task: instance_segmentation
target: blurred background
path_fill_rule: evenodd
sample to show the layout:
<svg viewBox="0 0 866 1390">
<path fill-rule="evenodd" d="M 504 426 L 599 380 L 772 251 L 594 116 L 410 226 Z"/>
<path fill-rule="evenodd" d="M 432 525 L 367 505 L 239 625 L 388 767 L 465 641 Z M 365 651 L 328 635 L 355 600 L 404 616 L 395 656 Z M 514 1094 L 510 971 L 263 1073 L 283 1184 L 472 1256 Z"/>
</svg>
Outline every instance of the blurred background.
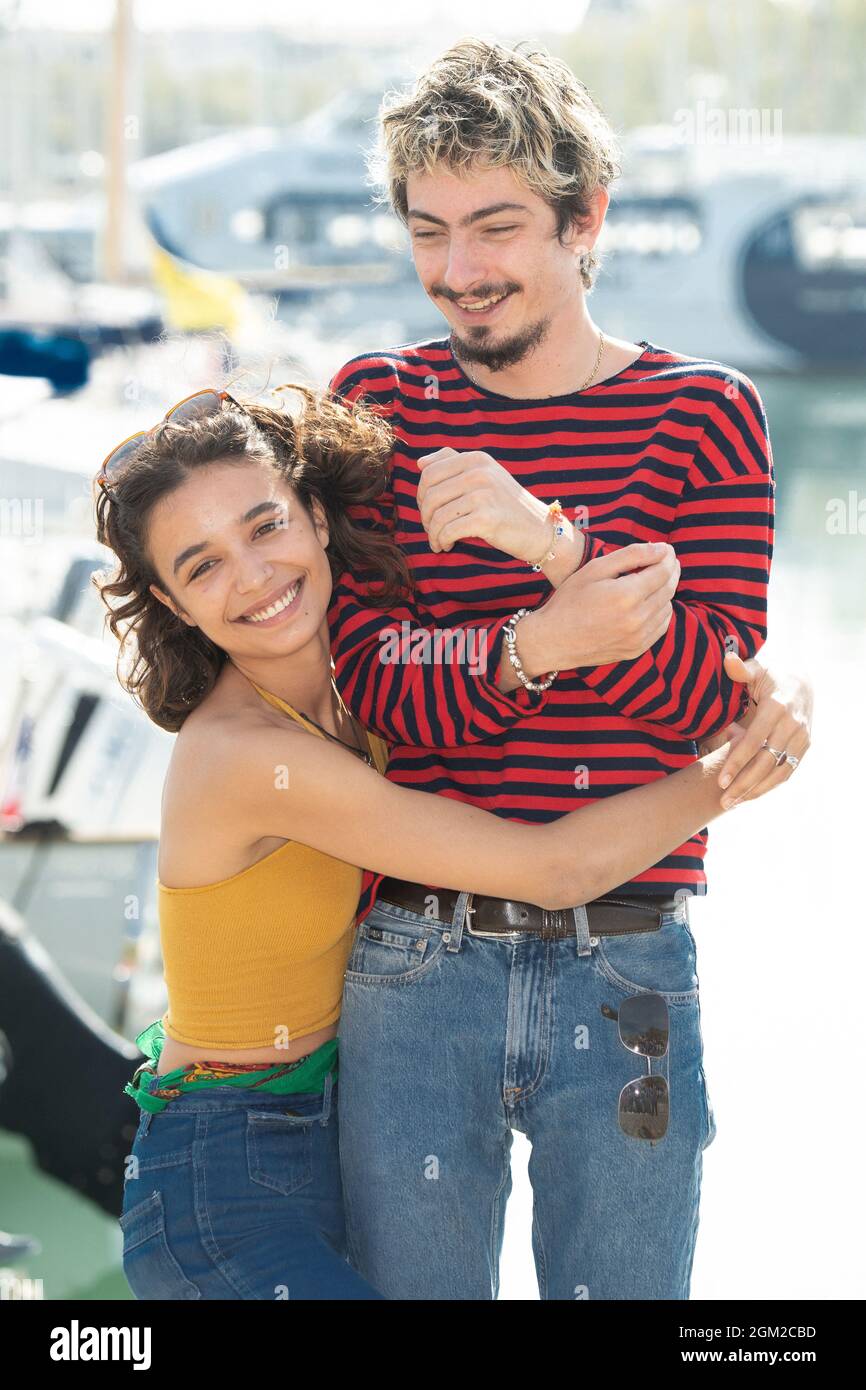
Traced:
<svg viewBox="0 0 866 1390">
<path fill-rule="evenodd" d="M 718 1135 L 707 1151 L 692 1298 L 856 1298 L 866 1294 L 860 1200 L 861 1150 L 859 985 L 866 914 L 854 880 L 864 822 L 860 787 L 866 600 L 866 8 L 859 0 L 599 0 L 531 5 L 500 0 L 492 30 L 489 6 L 472 0 L 415 4 L 399 16 L 382 0 L 213 5 L 190 0 L 77 0 L 77 4 L 0 3 L 0 824 L 0 1231 L 0 1298 L 131 1298 L 120 1268 L 118 1173 L 138 1108 L 119 1093 L 139 1057 L 133 1039 L 165 1006 L 153 899 L 159 795 L 172 737 L 150 725 L 115 681 L 115 652 L 88 576 L 105 561 L 94 541 L 90 482 L 107 451 L 192 391 L 244 370 L 251 391 L 294 378 L 321 386 L 352 354 L 446 334 L 445 322 L 417 284 L 404 231 L 366 180 L 380 98 L 466 34 L 502 41 L 537 40 L 570 63 L 619 132 L 625 156 L 600 244 L 605 258 L 589 309 L 605 332 L 724 362 L 751 375 L 767 407 L 777 475 L 777 527 L 766 661 L 812 677 L 817 691 L 813 749 L 788 788 L 739 809 L 710 830 L 709 896 L 690 905 L 699 954 L 705 1062 Z M 527 1141 L 517 1134 L 500 1297 L 535 1299 Z M 100 1031 L 115 1055 L 114 1113 L 99 1104 L 104 1079 L 63 1069 L 81 1019 Z M 91 1115 L 100 1157 L 78 1150 L 81 1115 Z M 66 1022 L 46 1028 L 56 1001 Z"/>
</svg>

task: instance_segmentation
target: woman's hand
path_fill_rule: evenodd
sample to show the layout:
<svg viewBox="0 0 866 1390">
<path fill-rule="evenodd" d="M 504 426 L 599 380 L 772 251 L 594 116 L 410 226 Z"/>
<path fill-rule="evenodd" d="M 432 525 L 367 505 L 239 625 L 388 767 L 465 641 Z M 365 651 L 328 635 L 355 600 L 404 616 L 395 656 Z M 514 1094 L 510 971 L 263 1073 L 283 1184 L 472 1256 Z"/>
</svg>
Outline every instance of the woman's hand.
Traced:
<svg viewBox="0 0 866 1390">
<path fill-rule="evenodd" d="M 755 799 L 787 780 L 795 769 L 795 765 L 785 760 L 778 764 L 773 749 L 800 761 L 810 746 L 813 708 L 813 689 L 807 678 L 792 675 L 776 676 L 755 658 L 744 661 L 731 651 L 725 654 L 725 671 L 729 678 L 747 685 L 752 703 L 745 716 L 698 745 L 701 757 L 731 739 L 731 749 L 719 776 L 719 784 L 728 791 L 722 803 L 726 808 L 742 801 Z"/>
</svg>

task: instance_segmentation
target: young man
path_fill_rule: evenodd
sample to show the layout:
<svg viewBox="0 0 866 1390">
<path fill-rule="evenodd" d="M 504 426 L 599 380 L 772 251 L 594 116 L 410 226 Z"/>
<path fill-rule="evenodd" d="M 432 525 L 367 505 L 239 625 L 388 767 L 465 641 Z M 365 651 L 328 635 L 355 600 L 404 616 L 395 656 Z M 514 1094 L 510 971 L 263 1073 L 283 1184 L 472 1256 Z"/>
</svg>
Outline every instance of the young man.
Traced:
<svg viewBox="0 0 866 1390">
<path fill-rule="evenodd" d="M 388 198 L 408 227 L 418 277 L 452 330 L 447 338 L 361 355 L 341 367 L 330 386 L 345 398 L 377 402 L 397 437 L 389 493 L 357 518 L 392 531 L 415 572 L 415 598 L 397 611 L 376 607 L 363 575 L 345 575 L 335 587 L 330 616 L 337 683 L 355 715 L 392 744 L 388 775 L 401 783 L 465 800 L 527 822 L 542 822 L 684 766 L 749 705 L 737 654 L 751 659 L 766 639 L 766 598 L 773 544 L 774 467 L 762 402 L 743 373 L 657 346 L 602 336 L 586 308 L 599 237 L 616 168 L 612 131 L 570 69 L 543 52 L 525 54 L 470 39 L 450 50 L 381 116 Z M 340 1027 L 342 1159 L 350 1254 L 358 1269 L 390 1299 L 495 1299 L 513 1128 L 532 1141 L 533 1240 L 541 1298 L 687 1299 L 696 1236 L 703 1150 L 716 1134 L 703 1071 L 694 940 L 688 925 L 687 897 L 705 892 L 705 830 L 629 883 L 567 913 L 367 876 Z M 735 798 L 790 775 L 809 743 L 801 690 L 786 704 L 763 698 L 733 756 Z M 629 998 L 661 993 L 670 1027 L 662 1057 L 649 1063 L 622 1044 L 618 1013 Z M 633 1137 L 619 1095 L 648 1070 L 666 1081 L 670 1120 L 661 1138 Z"/>
</svg>

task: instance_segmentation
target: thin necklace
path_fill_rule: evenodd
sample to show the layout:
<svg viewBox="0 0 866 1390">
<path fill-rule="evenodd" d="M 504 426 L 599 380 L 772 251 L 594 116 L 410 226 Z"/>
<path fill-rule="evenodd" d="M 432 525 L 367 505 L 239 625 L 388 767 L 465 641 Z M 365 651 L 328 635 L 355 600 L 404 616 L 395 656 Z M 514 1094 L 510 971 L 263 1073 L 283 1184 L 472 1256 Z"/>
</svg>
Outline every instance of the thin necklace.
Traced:
<svg viewBox="0 0 866 1390">
<path fill-rule="evenodd" d="M 585 390 L 590 384 L 598 372 L 605 344 L 605 339 L 603 333 L 599 330 L 599 344 L 595 364 L 593 369 L 588 378 L 577 388 L 577 392 Z M 460 365 L 465 374 L 473 385 L 481 389 L 486 388 L 480 388 L 465 363 L 461 361 Z"/>
<path fill-rule="evenodd" d="M 373 767 L 374 763 L 370 753 L 357 745 L 352 745 L 332 734 L 321 726 L 302 710 L 296 710 L 296 712 L 323 734 L 328 739 L 339 744 L 355 754 L 364 761 L 368 766 Z M 332 675 L 331 680 L 331 685 L 341 708 L 351 720 L 353 729 L 357 738 L 357 726 L 355 721 L 342 698 Z M 236 664 L 232 662 L 245 678 L 254 684 Z"/>
<path fill-rule="evenodd" d="M 359 746 L 352 746 L 320 726 L 316 721 L 302 711 L 296 711 L 301 715 L 327 738 L 340 744 L 364 760 L 368 766 L 373 766 L 373 760 L 370 754 Z M 341 707 L 352 722 L 353 729 L 357 737 L 357 728 L 353 717 L 346 707 L 332 677 L 331 682 L 333 690 L 336 694 Z"/>
</svg>

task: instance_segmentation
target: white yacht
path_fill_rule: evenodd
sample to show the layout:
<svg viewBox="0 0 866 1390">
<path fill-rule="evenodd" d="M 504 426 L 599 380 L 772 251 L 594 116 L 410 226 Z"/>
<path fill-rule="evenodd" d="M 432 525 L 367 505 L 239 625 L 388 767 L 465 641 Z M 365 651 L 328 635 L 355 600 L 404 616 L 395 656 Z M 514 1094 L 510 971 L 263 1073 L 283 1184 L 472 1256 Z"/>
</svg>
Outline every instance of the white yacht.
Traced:
<svg viewBox="0 0 866 1390">
<path fill-rule="evenodd" d="M 627 141 L 623 178 L 615 184 L 601 240 L 603 268 L 592 294 L 593 317 L 614 335 L 647 339 L 688 354 L 726 362 L 744 370 L 866 369 L 866 148 L 860 140 L 797 137 L 721 146 L 678 142 L 665 130 L 637 132 Z"/>
</svg>

